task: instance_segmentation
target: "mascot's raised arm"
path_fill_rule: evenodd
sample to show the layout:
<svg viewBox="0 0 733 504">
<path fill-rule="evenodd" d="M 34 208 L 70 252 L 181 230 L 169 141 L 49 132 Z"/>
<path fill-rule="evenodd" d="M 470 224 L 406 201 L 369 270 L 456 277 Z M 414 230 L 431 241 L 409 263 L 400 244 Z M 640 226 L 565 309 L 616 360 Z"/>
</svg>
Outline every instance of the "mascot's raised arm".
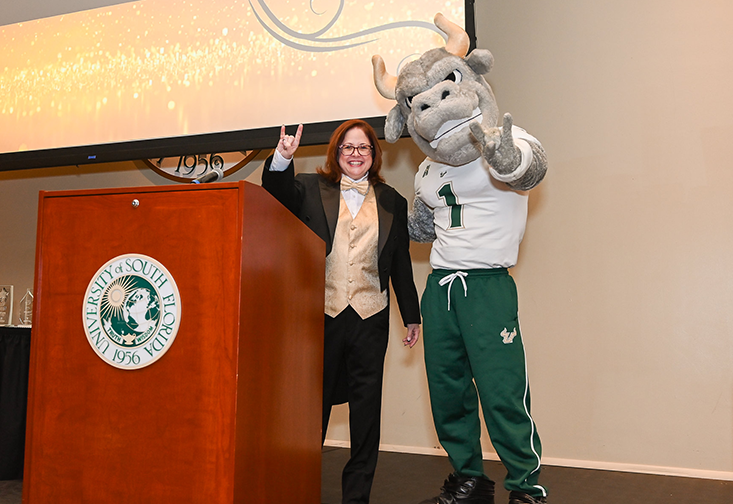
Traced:
<svg viewBox="0 0 733 504">
<path fill-rule="evenodd" d="M 382 96 L 397 102 L 386 117 L 385 134 L 387 142 L 396 142 L 407 125 L 408 132 L 427 158 L 420 166 L 415 177 L 415 201 L 409 216 L 409 234 L 413 241 L 432 242 L 430 273 L 422 300 L 425 359 L 433 416 L 438 436 L 455 470 L 444 483 L 441 494 L 425 503 L 494 504 L 494 483 L 483 472 L 478 403 L 479 398 L 494 447 L 508 471 L 503 485 L 510 491 L 510 504 L 534 504 L 546 502 L 546 489 L 539 484 L 541 444 L 529 407 L 529 390 L 522 337 L 519 325 L 516 287 L 507 270 L 516 264 L 519 246 L 526 228 L 528 191 L 542 180 L 548 168 L 545 153 L 538 140 L 513 124 L 512 115 L 505 114 L 500 128 L 498 107 L 492 90 L 484 77 L 495 63 L 491 52 L 480 48 L 468 54 L 469 40 L 465 30 L 438 14 L 433 22 L 448 36 L 445 47 L 431 49 L 403 67 L 397 77 L 388 74 L 381 56 L 372 57 L 375 85 Z M 456 278 L 460 287 L 450 290 Z"/>
</svg>

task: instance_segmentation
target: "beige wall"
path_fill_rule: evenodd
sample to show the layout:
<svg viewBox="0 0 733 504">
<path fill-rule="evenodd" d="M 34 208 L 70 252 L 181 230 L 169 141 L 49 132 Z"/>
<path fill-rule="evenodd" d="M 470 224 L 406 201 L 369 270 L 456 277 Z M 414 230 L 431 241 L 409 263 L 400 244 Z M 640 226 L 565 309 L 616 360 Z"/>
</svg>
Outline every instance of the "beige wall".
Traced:
<svg viewBox="0 0 733 504">
<path fill-rule="evenodd" d="M 733 74 L 733 34 L 728 27 L 733 11 L 731 3 L 647 0 L 541 2 L 536 0 L 478 1 L 478 43 L 494 52 L 497 66 L 489 76 L 502 110 L 514 113 L 515 121 L 542 140 L 551 162 L 547 179 L 531 196 L 532 208 L 526 237 L 514 275 L 518 279 L 523 328 L 528 347 L 534 409 L 547 458 L 718 471 L 721 477 L 733 478 L 733 282 L 731 218 L 733 214 L 733 166 L 729 154 L 733 128 L 733 100 L 729 89 Z"/>
<path fill-rule="evenodd" d="M 546 463 L 733 479 L 733 232 L 733 164 L 727 155 L 733 134 L 733 102 L 729 90 L 733 77 L 733 33 L 728 29 L 733 7 L 724 1 L 645 0 L 543 2 L 536 0 L 476 0 L 478 46 L 492 50 L 497 61 L 489 78 L 503 112 L 512 112 L 517 123 L 542 140 L 551 162 L 548 177 L 531 195 L 528 229 L 514 273 L 519 289 L 521 317 L 532 385 L 533 411 L 542 438 Z M 32 286 L 37 190 L 165 184 L 166 180 L 132 162 L 103 165 L 0 173 L 0 284 L 14 284 L 18 293 Z M 393 332 L 385 376 L 383 435 L 384 448 L 429 453 L 438 445 L 429 412 L 421 345 L 411 350 L 402 347 L 398 314 L 393 310 Z M 411 200 L 412 178 L 422 155 L 408 139 L 386 147 L 386 180 Z M 341 406 L 335 413 L 328 437 L 335 444 L 347 439 L 347 411 Z M 412 245 L 419 291 L 429 270 L 427 245 Z M 310 172 L 323 160 L 323 147 L 301 148 L 298 168 Z M 231 178 L 258 180 L 260 160 Z"/>
</svg>

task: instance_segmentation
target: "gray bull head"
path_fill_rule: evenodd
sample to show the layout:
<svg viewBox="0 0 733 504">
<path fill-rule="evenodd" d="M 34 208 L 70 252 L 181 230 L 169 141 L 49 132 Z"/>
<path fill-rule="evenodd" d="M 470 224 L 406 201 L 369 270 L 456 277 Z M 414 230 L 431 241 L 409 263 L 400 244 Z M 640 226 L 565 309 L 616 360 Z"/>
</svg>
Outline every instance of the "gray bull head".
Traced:
<svg viewBox="0 0 733 504">
<path fill-rule="evenodd" d="M 486 128 L 496 127 L 498 119 L 498 108 L 493 92 L 483 75 L 489 72 L 493 64 L 493 55 L 486 49 L 476 49 L 466 56 L 469 45 L 468 35 L 461 27 L 449 21 L 441 14 L 436 14 L 434 24 L 449 36 L 445 47 L 428 50 L 418 59 L 407 64 L 395 78 L 386 72 L 384 60 L 376 54 L 372 59 L 375 84 L 381 95 L 389 99 L 394 99 L 398 102 L 388 114 L 385 126 L 385 139 L 391 143 L 397 142 L 406 124 L 410 135 L 425 155 L 437 161 L 454 166 L 463 165 L 482 156 L 477 142 L 470 132 L 469 123 L 479 122 Z"/>
</svg>

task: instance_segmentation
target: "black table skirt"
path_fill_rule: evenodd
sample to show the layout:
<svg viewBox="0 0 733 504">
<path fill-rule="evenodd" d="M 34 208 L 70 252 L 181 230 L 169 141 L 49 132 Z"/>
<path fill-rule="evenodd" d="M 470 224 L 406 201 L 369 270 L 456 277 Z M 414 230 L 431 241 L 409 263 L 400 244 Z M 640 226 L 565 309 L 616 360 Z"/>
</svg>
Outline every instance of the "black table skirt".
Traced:
<svg viewBox="0 0 733 504">
<path fill-rule="evenodd" d="M 23 472 L 25 433 L 28 386 L 31 332 L 30 328 L 0 327 L 0 480 L 13 480 L 22 479 Z"/>
</svg>

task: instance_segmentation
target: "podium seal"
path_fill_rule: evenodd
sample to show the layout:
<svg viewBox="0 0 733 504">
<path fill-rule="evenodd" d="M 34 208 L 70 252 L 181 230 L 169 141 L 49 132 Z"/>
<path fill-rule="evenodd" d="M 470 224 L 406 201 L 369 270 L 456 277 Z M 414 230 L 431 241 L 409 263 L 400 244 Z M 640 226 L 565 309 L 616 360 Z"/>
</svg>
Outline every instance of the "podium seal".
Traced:
<svg viewBox="0 0 733 504">
<path fill-rule="evenodd" d="M 138 254 L 125 254 L 110 260 L 98 270 L 91 280 L 85 292 L 83 314 L 84 327 L 88 342 L 99 357 L 111 366 L 126 370 L 139 369 L 154 363 L 170 348 L 176 336 L 180 323 L 181 309 L 179 292 L 173 277 L 161 263 L 150 257 Z"/>
</svg>

